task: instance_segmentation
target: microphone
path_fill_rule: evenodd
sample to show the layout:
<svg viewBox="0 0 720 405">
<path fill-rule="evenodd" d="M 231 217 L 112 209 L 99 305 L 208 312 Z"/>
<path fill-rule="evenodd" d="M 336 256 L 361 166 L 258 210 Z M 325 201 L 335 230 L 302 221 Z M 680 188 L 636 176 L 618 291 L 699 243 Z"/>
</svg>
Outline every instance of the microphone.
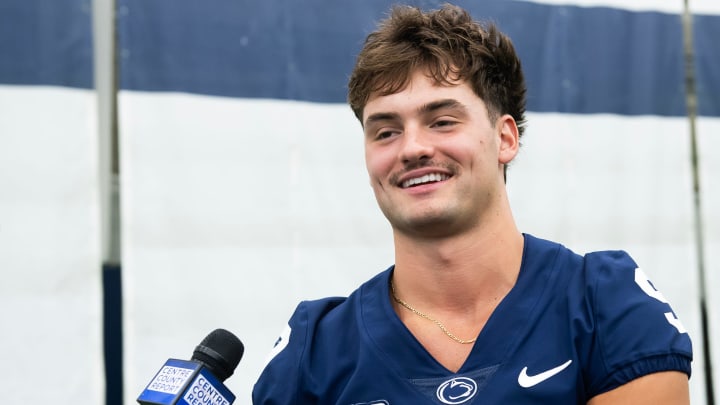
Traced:
<svg viewBox="0 0 720 405">
<path fill-rule="evenodd" d="M 241 341 L 229 331 L 222 329 L 216 329 L 209 334 L 194 350 L 190 361 L 169 358 L 164 365 L 157 373 L 137 399 L 138 403 L 142 405 L 231 405 L 236 398 L 232 393 L 223 383 L 228 377 L 232 375 L 244 352 L 244 347 Z"/>
</svg>

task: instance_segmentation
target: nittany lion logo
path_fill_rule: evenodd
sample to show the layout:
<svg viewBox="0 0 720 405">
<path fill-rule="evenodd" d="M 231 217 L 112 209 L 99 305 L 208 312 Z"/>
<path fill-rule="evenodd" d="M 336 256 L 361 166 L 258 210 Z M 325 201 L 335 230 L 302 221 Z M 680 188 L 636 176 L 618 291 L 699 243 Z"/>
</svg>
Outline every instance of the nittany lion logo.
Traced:
<svg viewBox="0 0 720 405">
<path fill-rule="evenodd" d="M 441 384 L 436 391 L 437 398 L 443 403 L 452 405 L 461 404 L 471 399 L 477 392 L 477 385 L 474 380 L 466 377 L 456 377 Z"/>
</svg>

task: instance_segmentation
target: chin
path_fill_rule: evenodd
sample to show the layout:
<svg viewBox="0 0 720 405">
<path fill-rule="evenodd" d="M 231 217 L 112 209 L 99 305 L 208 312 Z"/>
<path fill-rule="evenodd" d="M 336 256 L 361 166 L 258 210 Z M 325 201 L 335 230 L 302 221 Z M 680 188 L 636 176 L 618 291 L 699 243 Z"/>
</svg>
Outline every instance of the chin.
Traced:
<svg viewBox="0 0 720 405">
<path fill-rule="evenodd" d="M 420 235 L 428 237 L 438 237 L 451 235 L 458 232 L 461 227 L 457 217 L 438 216 L 423 215 L 425 216 L 414 218 L 405 218 L 400 221 L 396 221 L 390 220 L 393 228 L 403 233 L 411 235 Z"/>
</svg>

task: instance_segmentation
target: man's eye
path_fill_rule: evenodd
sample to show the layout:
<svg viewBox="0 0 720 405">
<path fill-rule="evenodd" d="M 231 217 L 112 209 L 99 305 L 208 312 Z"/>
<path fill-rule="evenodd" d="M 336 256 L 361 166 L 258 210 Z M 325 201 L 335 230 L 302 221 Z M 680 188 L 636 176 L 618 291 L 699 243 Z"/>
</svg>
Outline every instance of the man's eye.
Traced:
<svg viewBox="0 0 720 405">
<path fill-rule="evenodd" d="M 455 121 L 447 120 L 440 120 L 435 122 L 431 125 L 434 127 L 448 127 L 456 124 L 456 122 Z"/>
<path fill-rule="evenodd" d="M 389 138 L 390 137 L 394 135 L 396 133 L 393 131 L 382 131 L 377 134 L 376 139 L 380 140 Z"/>
</svg>

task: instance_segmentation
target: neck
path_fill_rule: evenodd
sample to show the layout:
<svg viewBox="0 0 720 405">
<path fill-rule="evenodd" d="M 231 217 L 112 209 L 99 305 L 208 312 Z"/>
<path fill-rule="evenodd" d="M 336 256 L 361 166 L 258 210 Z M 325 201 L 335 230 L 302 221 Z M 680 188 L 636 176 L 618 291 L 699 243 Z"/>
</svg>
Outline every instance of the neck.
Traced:
<svg viewBox="0 0 720 405">
<path fill-rule="evenodd" d="M 494 226 L 485 226 L 481 229 L 477 228 L 461 234 L 439 238 L 420 238 L 416 236 L 408 236 L 398 232 L 394 233 L 396 262 L 394 276 L 396 287 L 401 295 L 411 302 L 426 302 L 428 306 L 448 310 L 481 306 L 483 302 L 497 301 L 506 295 L 515 283 L 520 269 L 524 240 L 511 218 L 510 221 L 497 221 Z"/>
</svg>

